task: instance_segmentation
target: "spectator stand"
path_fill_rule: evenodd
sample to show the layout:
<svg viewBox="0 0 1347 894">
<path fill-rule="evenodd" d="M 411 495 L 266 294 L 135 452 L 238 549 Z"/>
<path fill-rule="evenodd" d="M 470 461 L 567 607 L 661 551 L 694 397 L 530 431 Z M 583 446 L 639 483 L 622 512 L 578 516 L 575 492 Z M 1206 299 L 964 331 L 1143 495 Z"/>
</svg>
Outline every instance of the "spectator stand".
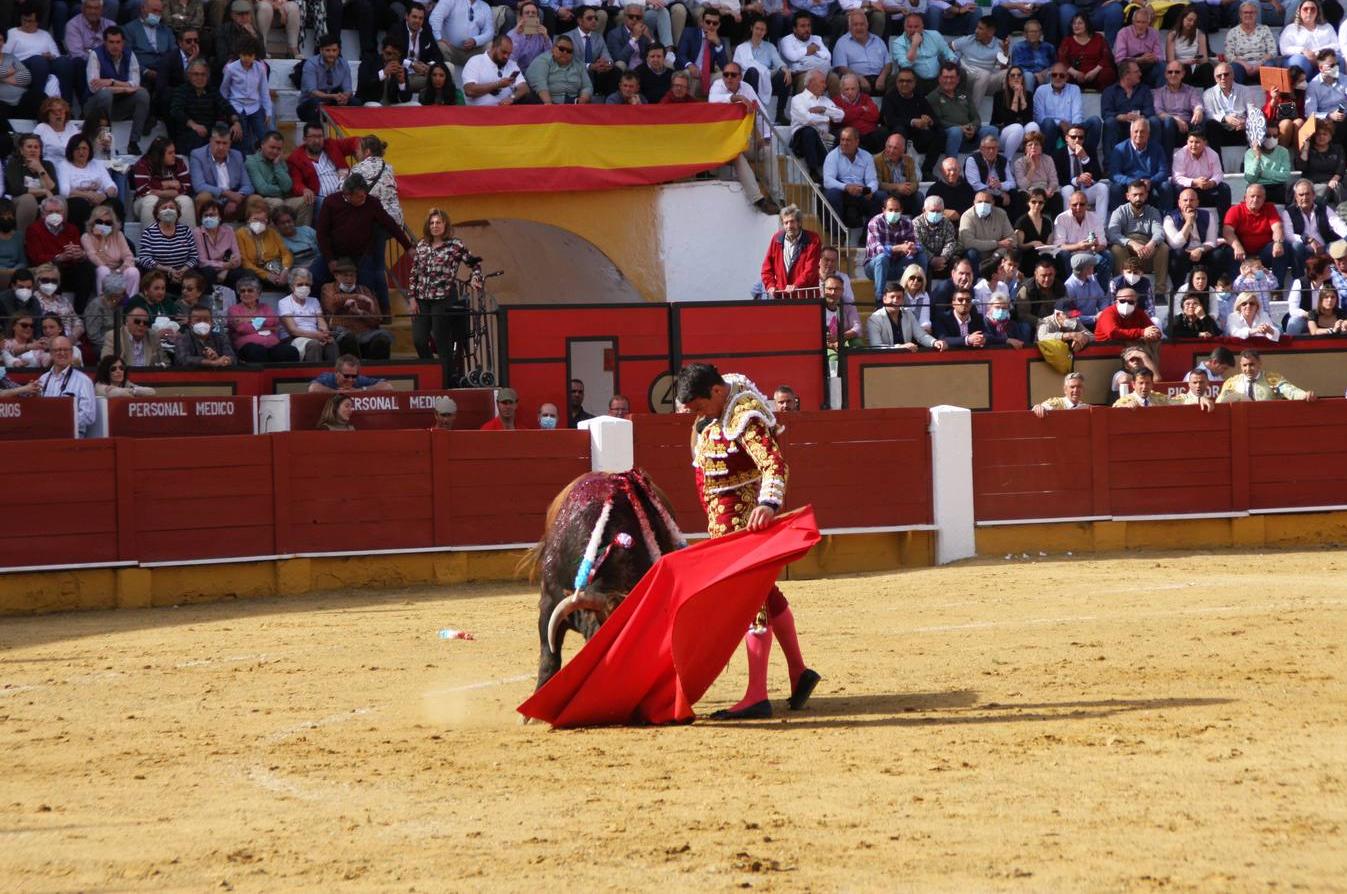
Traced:
<svg viewBox="0 0 1347 894">
<path fill-rule="evenodd" d="M 359 430 L 429 429 L 433 421 L 435 399 L 441 395 L 453 398 L 457 406 L 455 429 L 464 431 L 477 429 L 495 415 L 493 389 L 452 389 L 428 391 L 373 391 L 359 392 L 354 395 L 352 424 Z M 332 397 L 331 393 L 293 393 L 264 396 L 258 399 L 258 431 L 263 433 L 315 430 L 323 409 Z"/>
</svg>

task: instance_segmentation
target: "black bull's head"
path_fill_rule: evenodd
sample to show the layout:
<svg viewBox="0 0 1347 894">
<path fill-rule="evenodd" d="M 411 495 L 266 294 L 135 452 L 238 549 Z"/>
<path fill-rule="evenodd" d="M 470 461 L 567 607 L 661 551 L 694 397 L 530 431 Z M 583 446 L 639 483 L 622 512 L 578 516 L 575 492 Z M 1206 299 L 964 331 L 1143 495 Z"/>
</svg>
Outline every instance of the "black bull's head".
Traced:
<svg viewBox="0 0 1347 894">
<path fill-rule="evenodd" d="M 558 494 L 548 511 L 544 537 L 522 562 L 541 578 L 539 613 L 540 660 L 537 686 L 541 687 L 561 666 L 561 647 L 567 628 L 590 638 L 662 554 L 685 545 L 665 496 L 640 469 L 622 473 L 589 473 L 576 479 Z M 577 574 L 592 543 L 595 548 L 591 574 L 577 586 Z"/>
</svg>

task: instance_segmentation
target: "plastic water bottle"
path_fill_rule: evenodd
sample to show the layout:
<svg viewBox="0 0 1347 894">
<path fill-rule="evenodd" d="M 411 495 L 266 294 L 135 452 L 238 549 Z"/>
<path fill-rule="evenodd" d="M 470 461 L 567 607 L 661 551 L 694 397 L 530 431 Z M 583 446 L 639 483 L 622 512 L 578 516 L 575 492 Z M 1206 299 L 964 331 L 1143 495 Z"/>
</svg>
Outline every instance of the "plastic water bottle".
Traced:
<svg viewBox="0 0 1347 894">
<path fill-rule="evenodd" d="M 437 637 L 442 640 L 470 640 L 474 639 L 473 635 L 466 631 L 458 630 L 451 628 L 445 628 L 438 631 Z"/>
</svg>

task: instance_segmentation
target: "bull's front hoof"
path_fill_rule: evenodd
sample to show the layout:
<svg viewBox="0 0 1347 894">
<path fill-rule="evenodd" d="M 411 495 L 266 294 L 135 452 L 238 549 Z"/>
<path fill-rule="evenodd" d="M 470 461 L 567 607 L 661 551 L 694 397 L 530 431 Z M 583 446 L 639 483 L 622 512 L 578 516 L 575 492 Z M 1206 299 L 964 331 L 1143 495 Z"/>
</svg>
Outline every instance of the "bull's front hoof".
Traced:
<svg viewBox="0 0 1347 894">
<path fill-rule="evenodd" d="M 790 710 L 801 710 L 807 703 L 821 677 L 816 671 L 806 668 L 802 672 L 793 689 L 789 701 Z"/>
<path fill-rule="evenodd" d="M 710 716 L 709 720 L 726 721 L 769 719 L 773 717 L 773 710 L 770 700 L 766 699 L 740 709 L 724 709 L 713 712 Z"/>
</svg>

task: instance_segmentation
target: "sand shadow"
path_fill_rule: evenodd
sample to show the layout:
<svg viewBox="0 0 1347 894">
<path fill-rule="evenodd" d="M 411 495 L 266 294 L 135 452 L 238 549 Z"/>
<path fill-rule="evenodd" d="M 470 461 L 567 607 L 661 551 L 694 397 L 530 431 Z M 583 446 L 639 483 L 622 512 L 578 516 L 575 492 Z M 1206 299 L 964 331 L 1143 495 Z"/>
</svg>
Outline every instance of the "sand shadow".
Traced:
<svg viewBox="0 0 1347 894">
<path fill-rule="evenodd" d="M 970 690 L 953 690 L 942 693 L 902 693 L 863 695 L 815 696 L 802 712 L 778 710 L 773 720 L 734 724 L 748 728 L 764 730 L 827 728 L 910 727 L 1017 723 L 1074 720 L 1097 720 L 1126 713 L 1191 708 L 1228 704 L 1235 700 L 1226 698 L 1173 698 L 1081 700 L 1057 702 L 979 703 L 977 692 Z"/>
</svg>

